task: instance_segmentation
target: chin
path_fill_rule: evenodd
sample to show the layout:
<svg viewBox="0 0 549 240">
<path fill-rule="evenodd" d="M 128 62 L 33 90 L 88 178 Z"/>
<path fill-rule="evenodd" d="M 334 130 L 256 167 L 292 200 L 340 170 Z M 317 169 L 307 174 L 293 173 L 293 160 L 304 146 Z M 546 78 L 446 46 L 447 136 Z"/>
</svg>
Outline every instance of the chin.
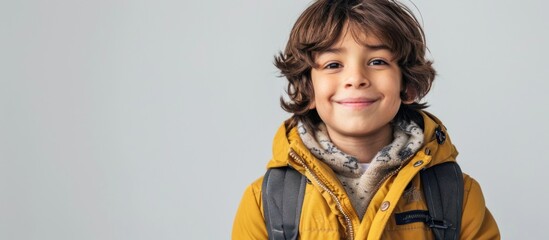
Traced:
<svg viewBox="0 0 549 240">
<path fill-rule="evenodd" d="M 390 124 L 383 124 L 379 126 L 375 124 L 371 123 L 367 124 L 362 123 L 364 124 L 352 124 L 341 129 L 341 133 L 343 133 L 348 136 L 357 137 L 372 135 L 384 130 Z"/>
</svg>

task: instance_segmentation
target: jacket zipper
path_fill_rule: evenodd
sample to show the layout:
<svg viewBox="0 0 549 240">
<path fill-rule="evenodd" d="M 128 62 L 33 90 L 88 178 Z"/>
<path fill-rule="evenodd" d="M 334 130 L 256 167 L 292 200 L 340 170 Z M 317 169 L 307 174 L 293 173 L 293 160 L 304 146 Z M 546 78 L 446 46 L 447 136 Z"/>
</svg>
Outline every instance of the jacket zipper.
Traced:
<svg viewBox="0 0 549 240">
<path fill-rule="evenodd" d="M 328 189 L 308 167 L 300 157 L 292 150 L 290 150 L 289 154 L 293 159 L 304 167 L 306 171 L 307 172 L 312 176 L 314 181 L 325 191 L 329 193 L 332 198 L 334 199 L 339 210 L 343 215 L 347 224 L 348 229 L 348 233 L 350 237 L 349 239 L 354 239 L 354 232 L 352 224 L 350 218 L 344 210 L 340 201 L 334 193 Z"/>
</svg>

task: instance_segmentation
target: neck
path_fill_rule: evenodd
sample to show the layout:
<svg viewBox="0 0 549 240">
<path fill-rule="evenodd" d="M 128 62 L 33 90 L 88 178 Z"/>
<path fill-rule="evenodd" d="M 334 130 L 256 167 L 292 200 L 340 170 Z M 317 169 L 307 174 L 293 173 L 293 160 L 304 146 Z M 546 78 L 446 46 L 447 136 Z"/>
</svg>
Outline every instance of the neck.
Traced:
<svg viewBox="0 0 549 240">
<path fill-rule="evenodd" d="M 392 134 L 393 130 L 391 125 L 387 123 L 387 125 L 376 131 L 367 135 L 355 136 L 343 136 L 339 134 L 336 134 L 336 131 L 330 131 L 330 128 L 327 128 L 329 136 L 336 147 L 342 151 L 348 154 L 357 158 L 360 163 L 370 163 L 377 153 L 384 147 L 391 143 L 393 137 Z"/>
</svg>

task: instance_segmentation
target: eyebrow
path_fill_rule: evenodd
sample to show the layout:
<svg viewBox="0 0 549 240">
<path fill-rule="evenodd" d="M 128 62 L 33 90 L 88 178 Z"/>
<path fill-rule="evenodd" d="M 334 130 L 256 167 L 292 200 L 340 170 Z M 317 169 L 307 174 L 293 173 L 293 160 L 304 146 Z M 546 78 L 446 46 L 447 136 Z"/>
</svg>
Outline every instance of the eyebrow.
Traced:
<svg viewBox="0 0 549 240">
<path fill-rule="evenodd" d="M 365 48 L 366 47 L 373 50 L 387 50 L 391 51 L 390 50 L 389 46 L 388 46 L 384 44 L 373 45 L 365 44 Z"/>
</svg>

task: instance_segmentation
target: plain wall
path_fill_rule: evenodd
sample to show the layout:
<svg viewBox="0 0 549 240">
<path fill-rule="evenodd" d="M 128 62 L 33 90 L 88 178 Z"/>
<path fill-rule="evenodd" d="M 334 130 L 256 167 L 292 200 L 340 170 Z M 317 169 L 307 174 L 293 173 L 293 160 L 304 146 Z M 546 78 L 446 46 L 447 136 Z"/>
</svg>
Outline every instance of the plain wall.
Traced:
<svg viewBox="0 0 549 240">
<path fill-rule="evenodd" d="M 0 239 L 83 239 L 229 239 L 235 211 L 246 186 L 263 173 L 271 154 L 271 141 L 277 128 L 288 115 L 280 109 L 278 99 L 284 91 L 285 81 L 272 64 L 274 55 L 284 48 L 292 24 L 310 1 L 222 1 L 131 1 L 5 0 L 0 2 Z M 464 170 L 481 183 L 488 206 L 497 220 L 504 239 L 542 239 L 548 211 L 549 194 L 546 182 L 549 115 L 547 109 L 549 38 L 548 1 L 465 1 L 414 1 L 421 13 L 430 53 L 439 74 L 427 100 L 431 106 L 429 110 L 443 120 L 460 153 L 458 160 Z"/>
</svg>

